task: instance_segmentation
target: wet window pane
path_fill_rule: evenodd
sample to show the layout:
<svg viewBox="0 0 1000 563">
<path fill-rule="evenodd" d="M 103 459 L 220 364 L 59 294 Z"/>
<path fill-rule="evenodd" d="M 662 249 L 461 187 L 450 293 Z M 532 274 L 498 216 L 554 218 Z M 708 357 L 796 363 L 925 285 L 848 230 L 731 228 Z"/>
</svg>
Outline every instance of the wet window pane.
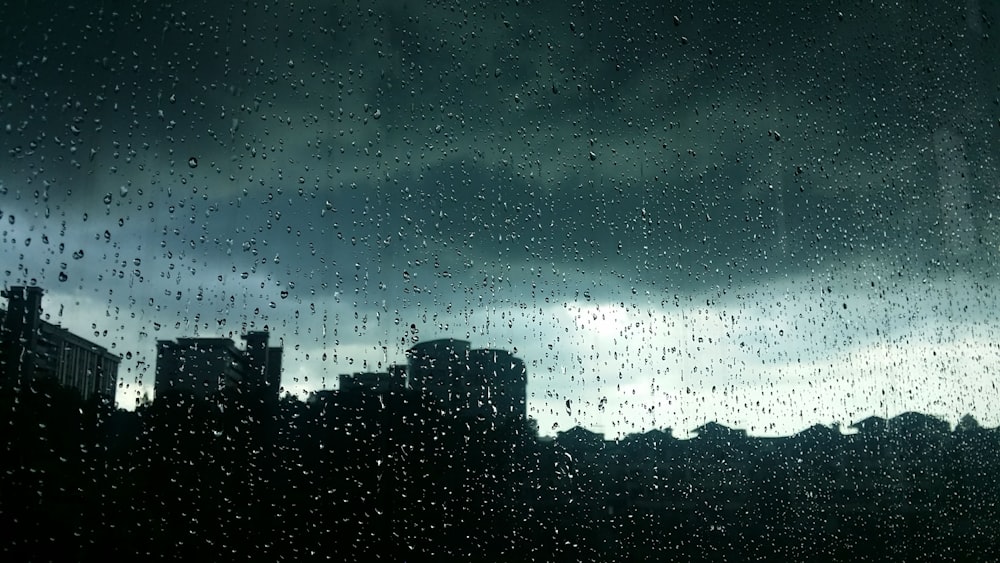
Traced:
<svg viewBox="0 0 1000 563">
<path fill-rule="evenodd" d="M 1000 548 L 993 532 L 998 521 L 997 274 L 1000 246 L 1000 105 L 996 1 L 869 3 L 828 7 L 779 2 L 280 2 L 185 2 L 161 4 L 5 2 L 0 23 L 0 426 L 0 555 L 8 561 L 69 559 L 547 561 L 669 560 L 726 561 L 989 560 Z"/>
</svg>

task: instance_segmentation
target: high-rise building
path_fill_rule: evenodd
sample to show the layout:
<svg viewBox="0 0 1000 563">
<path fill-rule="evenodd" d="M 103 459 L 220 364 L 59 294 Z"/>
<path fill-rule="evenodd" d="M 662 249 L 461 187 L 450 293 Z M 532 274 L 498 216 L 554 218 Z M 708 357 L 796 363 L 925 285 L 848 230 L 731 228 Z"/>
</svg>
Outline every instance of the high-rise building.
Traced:
<svg viewBox="0 0 1000 563">
<path fill-rule="evenodd" d="M 418 343 L 407 351 L 408 386 L 435 401 L 444 409 L 458 416 L 520 420 L 526 420 L 526 388 L 527 378 L 525 363 L 505 350 L 491 349 L 472 349 L 468 341 L 452 339 L 442 339 Z"/>
<path fill-rule="evenodd" d="M 228 388 L 263 391 L 276 399 L 280 390 L 282 348 L 268 346 L 268 332 L 252 332 L 242 337 L 248 343 L 245 350 L 240 350 L 231 338 L 179 338 L 175 340 L 161 340 L 157 342 L 157 359 L 154 392 L 158 398 L 172 391 L 188 392 L 200 399 L 209 399 L 218 392 Z"/>
<path fill-rule="evenodd" d="M 482 415 L 521 420 L 526 420 L 526 395 L 527 373 L 525 363 L 508 351 L 499 349 L 475 349 L 470 351 L 469 365 L 470 369 L 470 398 L 475 397 L 479 411 Z"/>
<path fill-rule="evenodd" d="M 0 293 L 7 301 L 6 311 L 1 311 L 0 336 L 0 380 L 5 385 L 20 387 L 38 379 L 53 379 L 63 386 L 77 390 L 85 401 L 97 395 L 114 400 L 120 358 L 103 347 L 42 319 L 42 288 L 30 286 L 14 286 Z"/>
<path fill-rule="evenodd" d="M 339 391 L 348 393 L 352 392 L 371 393 L 379 394 L 395 392 L 401 392 L 405 389 L 406 381 L 406 365 L 392 365 L 386 372 L 366 372 L 339 375 Z"/>
<path fill-rule="evenodd" d="M 242 381 L 245 369 L 242 352 L 230 338 L 179 338 L 174 341 L 168 340 L 157 341 L 157 350 L 154 386 L 154 394 L 156 398 L 161 398 L 169 392 L 181 391 L 193 394 L 198 399 L 207 399 L 217 392 L 225 388 L 234 387 Z"/>
<path fill-rule="evenodd" d="M 438 401 L 443 407 L 450 408 L 456 403 L 460 390 L 467 378 L 469 353 L 471 347 L 468 341 L 453 339 L 440 339 L 417 343 L 406 352 L 408 371 L 407 379 L 410 388 Z"/>
<path fill-rule="evenodd" d="M 246 343 L 245 362 L 247 367 L 246 376 L 248 383 L 262 389 L 266 389 L 270 396 L 278 397 L 281 385 L 282 347 L 268 346 L 269 332 L 265 331 L 252 331 L 242 337 Z"/>
</svg>

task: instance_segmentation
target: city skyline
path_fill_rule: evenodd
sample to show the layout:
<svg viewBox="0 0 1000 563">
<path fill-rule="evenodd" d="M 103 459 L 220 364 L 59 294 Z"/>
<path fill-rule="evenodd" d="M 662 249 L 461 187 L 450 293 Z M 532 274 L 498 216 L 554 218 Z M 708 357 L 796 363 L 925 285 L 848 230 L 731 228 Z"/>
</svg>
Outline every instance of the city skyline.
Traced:
<svg viewBox="0 0 1000 563">
<path fill-rule="evenodd" d="M 51 320 L 122 355 L 122 405 L 152 394 L 157 340 L 204 336 L 232 338 L 268 327 L 286 350 L 284 386 L 297 396 L 336 385 L 338 374 L 381 369 L 400 361 L 414 341 L 454 337 L 509 351 L 527 362 L 529 413 L 548 434 L 580 424 L 613 437 L 664 426 L 686 432 L 712 419 L 760 435 L 787 435 L 810 426 L 920 410 L 955 422 L 969 412 L 990 427 L 1000 424 L 994 381 L 998 365 L 995 276 L 1000 258 L 1000 208 L 994 194 L 1000 175 L 994 84 L 1000 82 L 989 25 L 998 18 L 997 5 L 975 1 L 940 6 L 865 5 L 839 11 L 802 10 L 792 1 L 727 9 L 704 3 L 482 7 L 464 10 L 374 2 L 370 11 L 303 1 L 296 9 L 182 4 L 134 9 L 26 6 L 0 36 L 1 87 L 0 255 L 4 286 L 38 284 L 49 289 Z"/>
<path fill-rule="evenodd" d="M 888 419 L 872 416 L 856 423 L 852 435 L 818 424 L 787 438 L 756 437 L 711 421 L 697 428 L 689 441 L 657 429 L 612 440 L 578 426 L 544 438 L 530 421 L 464 414 L 439 401 L 424 401 L 422 389 L 355 389 L 315 394 L 308 403 L 291 400 L 268 402 L 245 393 L 226 393 L 211 401 L 174 393 L 131 412 L 115 410 L 42 381 L 26 389 L 0 388 L 5 435 L 0 504 L 9 522 L 4 552 L 17 559 L 62 559 L 66 554 L 123 558 L 243 560 L 247 558 L 394 559 L 521 561 L 646 560 L 670 557 L 703 561 L 751 559 L 845 561 L 899 557 L 978 561 L 996 551 L 997 489 L 993 476 L 1000 465 L 1000 429 L 987 429 L 967 415 L 956 428 L 933 416 L 909 411 Z M 416 358 L 443 357 L 432 342 Z M 451 341 L 451 353 L 467 350 Z"/>
<path fill-rule="evenodd" d="M 408 374 L 412 371 L 413 359 L 422 354 L 415 352 L 426 348 L 437 348 L 443 346 L 447 351 L 458 345 L 459 352 L 449 352 L 448 356 L 456 353 L 455 358 L 464 358 L 461 362 L 465 369 L 469 369 L 478 363 L 470 354 L 469 342 L 453 338 L 447 337 L 438 339 L 424 340 L 411 339 L 412 345 L 403 353 L 404 364 L 392 363 L 380 364 L 379 370 L 357 371 L 337 374 L 338 386 L 334 390 L 343 390 L 344 381 L 350 382 L 350 389 L 363 389 L 370 385 L 365 378 L 384 375 L 390 377 L 393 372 L 401 367 L 407 367 L 405 384 L 406 388 L 416 390 L 424 387 L 411 382 Z M 620 431 L 616 434 L 604 434 L 606 439 L 622 438 L 632 435 L 639 435 L 650 430 L 670 430 L 676 438 L 684 439 L 698 436 L 701 431 L 712 425 L 737 429 L 746 435 L 749 429 L 749 436 L 764 437 L 794 436 L 813 427 L 817 424 L 837 428 L 841 434 L 851 434 L 863 422 L 874 419 L 888 419 L 914 412 L 907 410 L 891 413 L 874 412 L 861 415 L 852 420 L 814 423 L 787 433 L 762 433 L 753 428 L 744 428 L 731 423 L 719 425 L 719 419 L 705 419 L 698 421 L 692 420 L 692 427 L 676 427 L 669 425 L 644 427 L 633 431 Z M 260 339 L 257 335 L 263 335 L 265 347 L 268 334 L 265 326 L 265 331 L 251 332 L 239 336 L 238 339 L 248 341 L 249 345 L 241 349 L 231 337 L 198 337 L 184 336 L 173 339 L 157 340 L 157 348 L 164 347 L 182 349 L 207 347 L 211 349 L 225 342 L 235 357 L 245 355 L 249 358 L 252 342 Z M 331 386 L 315 389 L 305 394 L 294 394 L 283 385 L 272 388 L 276 396 L 291 396 L 303 401 L 309 398 L 318 391 L 331 390 Z M 933 412 L 922 413 L 924 415 L 940 417 L 953 426 L 957 426 L 964 417 L 973 416 L 976 420 L 980 420 L 976 412 L 969 411 L 950 419 Z M 130 410 L 156 396 L 155 392 L 145 392 L 142 397 L 137 397 L 133 404 L 122 404 L 116 399 L 116 407 Z M 556 426 L 546 429 L 540 427 L 541 434 L 547 436 L 555 436 L 571 428 Z M 286 367 L 281 365 L 282 347 L 273 347 L 268 350 L 277 350 L 277 369 L 284 372 Z M 508 351 L 499 349 L 493 350 L 488 347 L 475 350 L 473 352 L 501 353 L 513 357 Z M 572 428 L 584 428 L 602 434 L 602 429 L 584 424 L 574 424 Z M 431 393 L 444 401 L 449 401 L 446 397 L 453 395 L 454 391 L 438 392 Z M 531 414 L 529 392 L 524 403 L 527 417 L 534 418 Z M 448 368 L 448 377 L 454 376 L 455 383 L 462 382 L 462 376 L 452 373 L 452 368 Z M 156 360 L 152 367 L 157 374 L 161 373 L 162 364 Z M 57 325 L 53 325 L 58 330 L 72 334 L 67 328 Z M 571 398 L 566 406 L 567 410 L 573 409 Z M 178 361 L 168 362 L 170 366 L 177 367 Z M 530 379 L 530 370 L 525 370 L 526 379 Z M 987 427 L 998 426 L 986 420 Z M 41 288 L 35 288 L 40 295 L 45 291 Z M 450 361 L 442 358 L 443 365 L 448 365 Z M 42 306 L 43 318 L 49 317 L 43 313 L 46 307 Z M 118 382 L 122 382 L 122 375 L 118 374 Z M 390 385 L 387 380 L 378 385 Z M 157 360 L 162 359 L 161 354 L 156 355 Z M 164 374 L 165 380 L 171 374 Z M 23 292 L 24 289 L 11 288 Z M 271 372 L 265 366 L 264 371 Z M 196 370 L 199 374 L 205 370 Z M 487 393 L 484 386 L 482 393 Z M 279 339 L 283 344 L 285 339 Z M 221 382 L 219 389 L 223 388 Z M 450 404 L 445 402 L 441 405 Z"/>
</svg>

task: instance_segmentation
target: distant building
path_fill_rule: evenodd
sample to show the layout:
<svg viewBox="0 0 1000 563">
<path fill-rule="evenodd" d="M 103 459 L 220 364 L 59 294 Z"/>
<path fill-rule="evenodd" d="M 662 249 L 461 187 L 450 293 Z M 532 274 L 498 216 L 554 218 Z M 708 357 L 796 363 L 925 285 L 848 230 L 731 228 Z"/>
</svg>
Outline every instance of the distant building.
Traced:
<svg viewBox="0 0 1000 563">
<path fill-rule="evenodd" d="M 440 339 L 418 343 L 406 352 L 408 373 L 407 378 L 409 387 L 441 402 L 442 406 L 449 407 L 458 400 L 459 390 L 467 378 L 469 355 L 472 346 L 468 341 L 453 339 Z"/>
<path fill-rule="evenodd" d="M 468 341 L 452 339 L 441 339 L 419 343 L 407 351 L 407 379 L 409 388 L 421 392 L 423 396 L 435 400 L 446 410 L 456 415 L 495 419 L 526 420 L 526 389 L 527 377 L 525 363 L 505 350 L 491 349 L 472 349 Z"/>
<path fill-rule="evenodd" d="M 215 393 L 223 389 L 236 386 L 242 379 L 244 374 L 243 353 L 230 338 L 179 338 L 175 341 L 163 340 L 157 341 L 157 350 L 154 389 L 154 396 L 159 398 L 172 391 L 182 391 L 192 393 L 196 398 L 207 399 Z"/>
<path fill-rule="evenodd" d="M 526 421 L 526 393 L 527 373 L 525 363 L 508 351 L 497 349 L 475 349 L 470 351 L 468 378 L 464 384 L 470 412 L 488 417 L 511 418 Z"/>
<path fill-rule="evenodd" d="M 0 293 L 7 301 L 7 311 L 0 311 L 0 375 L 3 384 L 19 387 L 33 380 L 46 378 L 56 380 L 60 385 L 77 390 L 85 401 L 95 396 L 114 398 L 120 358 L 103 347 L 41 318 L 43 289 L 38 287 L 15 286 Z"/>
<path fill-rule="evenodd" d="M 340 374 L 339 379 L 339 390 L 346 393 L 357 392 L 369 392 L 378 394 L 404 391 L 406 384 L 406 365 L 392 365 L 387 372 L 370 372 L 347 374 Z"/>
<path fill-rule="evenodd" d="M 453 339 L 441 339 L 418 343 L 406 352 L 407 364 L 393 365 L 385 372 L 371 372 L 340 375 L 338 394 L 348 395 L 381 394 L 396 392 L 410 392 L 442 409 L 452 416 L 507 421 L 527 421 L 526 392 L 527 374 L 524 362 L 507 351 L 496 349 L 473 349 L 468 341 Z"/>
<path fill-rule="evenodd" d="M 247 371 L 246 376 L 254 385 L 267 390 L 270 396 L 277 397 L 280 392 L 281 384 L 281 372 L 283 349 L 279 347 L 268 346 L 269 335 L 268 331 L 253 331 L 241 337 L 247 342 L 245 355 Z"/>
<path fill-rule="evenodd" d="M 155 397 L 160 397 L 172 391 L 182 391 L 190 393 L 200 399 L 208 399 L 220 391 L 229 388 L 264 390 L 276 399 L 280 390 L 282 348 L 268 346 L 268 332 L 252 332 L 242 337 L 247 343 L 246 350 L 241 350 L 230 338 L 179 338 L 175 340 L 161 340 L 157 342 L 157 359 L 154 386 Z"/>
</svg>

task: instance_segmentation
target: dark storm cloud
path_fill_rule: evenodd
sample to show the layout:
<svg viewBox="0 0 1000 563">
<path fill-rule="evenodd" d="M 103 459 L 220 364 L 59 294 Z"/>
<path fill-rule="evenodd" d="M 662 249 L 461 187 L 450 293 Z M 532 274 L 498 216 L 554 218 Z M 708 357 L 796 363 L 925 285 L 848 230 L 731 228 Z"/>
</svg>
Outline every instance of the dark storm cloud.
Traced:
<svg viewBox="0 0 1000 563">
<path fill-rule="evenodd" d="M 267 252 L 300 257 L 309 271 L 328 271 L 329 264 L 311 266 L 300 241 L 279 232 L 282 221 L 310 228 L 312 249 L 344 265 L 403 255 L 428 264 L 447 261 L 451 276 L 483 274 L 468 262 L 556 264 L 557 269 L 583 267 L 593 275 L 627 275 L 635 285 L 723 284 L 732 273 L 747 280 L 779 274 L 864 251 L 900 250 L 918 235 L 933 230 L 942 213 L 931 135 L 962 108 L 963 70 L 974 71 L 959 45 L 933 50 L 942 32 L 966 24 L 961 19 L 886 11 L 854 14 L 805 12 L 795 26 L 783 25 L 782 6 L 739 13 L 703 6 L 668 11 L 657 5 L 579 10 L 538 6 L 481 11 L 407 8 L 388 3 L 370 9 L 302 7 L 159 7 L 129 12 L 56 13 L 10 31 L 13 99 L 7 118 L 21 135 L 7 137 L 19 164 L 6 182 L 14 190 L 30 178 L 47 183 L 50 201 L 71 211 L 92 207 L 124 185 L 157 205 L 131 214 L 155 216 L 152 233 L 172 222 L 162 209 L 187 202 L 200 212 L 166 246 L 191 243 L 210 262 L 219 254 L 269 239 Z M 942 91 L 926 91 L 917 72 L 939 74 Z M 27 37 L 38 32 L 61 38 L 33 48 Z M 965 150 L 974 151 L 984 133 L 964 133 Z M 910 49 L 935 51 L 912 69 Z M 969 205 L 979 209 L 986 195 L 973 188 Z M 884 29 L 908 25 L 909 33 L 891 35 Z M 915 250 L 939 255 L 932 242 Z"/>
</svg>

